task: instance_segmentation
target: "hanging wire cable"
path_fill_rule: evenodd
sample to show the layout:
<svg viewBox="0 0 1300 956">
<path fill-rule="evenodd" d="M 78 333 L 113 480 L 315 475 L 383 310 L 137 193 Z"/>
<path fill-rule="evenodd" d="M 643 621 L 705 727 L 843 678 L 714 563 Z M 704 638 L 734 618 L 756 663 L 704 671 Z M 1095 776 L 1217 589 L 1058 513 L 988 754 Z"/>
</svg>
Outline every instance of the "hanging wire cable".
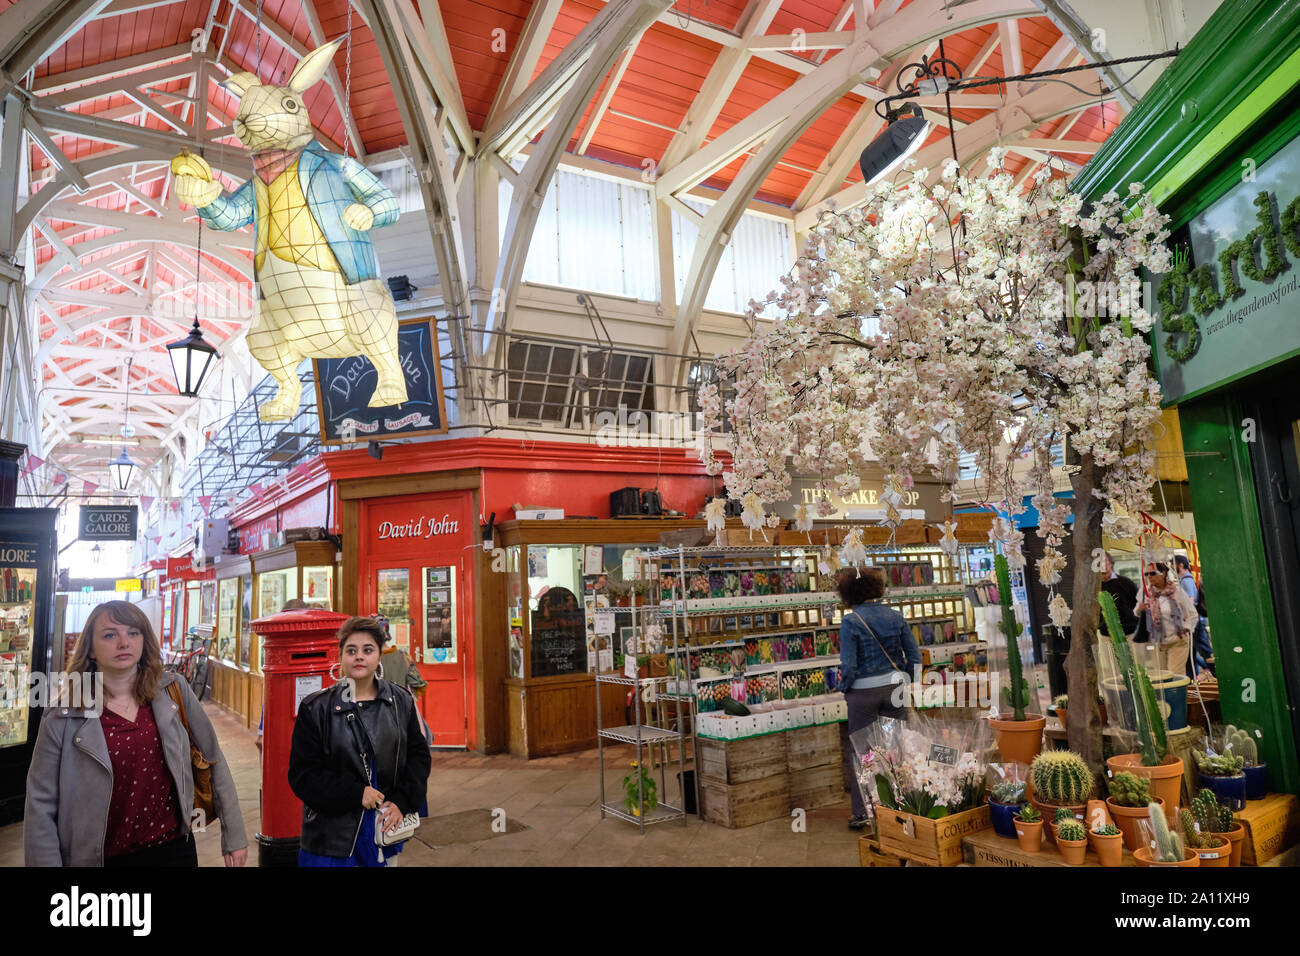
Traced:
<svg viewBox="0 0 1300 956">
<path fill-rule="evenodd" d="M 352 70 L 352 42 L 353 8 L 352 1 L 348 0 L 347 5 L 346 46 L 345 85 L 343 108 L 346 114 L 351 108 L 350 97 L 350 90 Z M 344 155 L 349 156 L 351 151 L 350 140 L 350 126 L 347 115 L 342 116 L 344 131 Z"/>
</svg>

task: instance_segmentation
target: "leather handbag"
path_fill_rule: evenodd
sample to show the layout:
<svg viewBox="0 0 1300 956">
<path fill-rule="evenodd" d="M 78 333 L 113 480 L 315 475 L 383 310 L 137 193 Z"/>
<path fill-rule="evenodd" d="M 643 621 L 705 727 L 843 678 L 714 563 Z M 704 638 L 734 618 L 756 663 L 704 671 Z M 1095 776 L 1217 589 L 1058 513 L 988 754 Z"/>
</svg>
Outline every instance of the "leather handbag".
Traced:
<svg viewBox="0 0 1300 956">
<path fill-rule="evenodd" d="M 212 764 L 195 744 L 188 721 L 185 704 L 177 682 L 173 681 L 168 687 L 168 693 L 178 708 L 180 717 L 190 743 L 190 756 L 194 789 L 194 809 L 203 813 L 203 821 L 205 825 L 218 819 L 218 812 L 215 805 L 211 770 Z"/>
<path fill-rule="evenodd" d="M 377 808 L 373 812 L 375 816 L 375 843 L 379 846 L 390 846 L 404 841 L 413 836 L 420 823 L 420 818 L 418 812 L 413 812 L 405 815 L 400 825 L 393 832 L 386 832 L 382 827 L 382 811 Z"/>
</svg>

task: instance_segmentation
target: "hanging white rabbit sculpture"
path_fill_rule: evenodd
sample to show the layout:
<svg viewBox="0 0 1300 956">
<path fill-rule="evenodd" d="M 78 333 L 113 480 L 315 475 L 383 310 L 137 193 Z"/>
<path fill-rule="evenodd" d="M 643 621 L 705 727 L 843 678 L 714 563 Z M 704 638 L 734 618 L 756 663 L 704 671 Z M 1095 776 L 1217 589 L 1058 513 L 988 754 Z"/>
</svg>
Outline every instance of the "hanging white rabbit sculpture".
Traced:
<svg viewBox="0 0 1300 956">
<path fill-rule="evenodd" d="M 224 232 L 253 223 L 256 235 L 254 269 L 259 291 L 257 314 L 246 340 L 252 354 L 280 386 L 274 398 L 259 409 L 262 421 L 288 420 L 298 412 L 302 386 L 295 370 L 303 358 L 338 358 L 364 354 L 379 374 L 370 407 L 394 406 L 407 400 L 404 374 L 399 361 L 396 309 L 386 283 L 380 279 L 370 229 L 395 222 L 399 213 L 396 197 L 370 171 L 350 157 L 329 152 L 317 143 L 301 96 L 321 78 L 342 39 L 331 42 L 303 56 L 284 87 L 265 85 L 253 73 L 235 73 L 221 85 L 241 99 L 233 131 L 251 152 L 256 175 L 231 193 L 225 193 L 203 158 L 184 152 L 171 162 L 179 201 L 195 207 L 206 224 Z"/>
</svg>

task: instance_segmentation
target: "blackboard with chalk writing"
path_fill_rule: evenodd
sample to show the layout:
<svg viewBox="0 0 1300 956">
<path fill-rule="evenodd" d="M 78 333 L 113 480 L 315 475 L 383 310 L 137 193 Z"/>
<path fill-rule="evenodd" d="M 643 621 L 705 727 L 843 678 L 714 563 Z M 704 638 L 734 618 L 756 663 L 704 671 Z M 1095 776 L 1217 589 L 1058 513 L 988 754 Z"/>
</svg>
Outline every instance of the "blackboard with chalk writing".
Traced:
<svg viewBox="0 0 1300 956">
<path fill-rule="evenodd" d="M 362 356 L 313 360 L 322 444 L 362 442 L 388 437 L 408 437 L 447 433 L 447 427 L 435 318 L 422 318 L 401 321 L 398 334 L 399 359 L 405 374 L 408 401 L 400 405 L 372 408 L 368 404 L 377 383 L 377 373 L 369 359 Z"/>
<path fill-rule="evenodd" d="M 586 641 L 580 622 L 574 627 L 552 627 L 545 629 L 535 629 L 531 636 L 531 676 L 536 677 L 585 672 L 587 668 Z"/>
</svg>

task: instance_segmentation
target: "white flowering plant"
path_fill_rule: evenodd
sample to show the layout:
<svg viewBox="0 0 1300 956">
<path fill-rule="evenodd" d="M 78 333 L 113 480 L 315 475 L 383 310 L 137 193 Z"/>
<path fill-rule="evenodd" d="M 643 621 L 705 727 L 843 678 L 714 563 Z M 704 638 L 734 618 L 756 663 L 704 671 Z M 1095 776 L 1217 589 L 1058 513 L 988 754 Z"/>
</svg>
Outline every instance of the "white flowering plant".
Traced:
<svg viewBox="0 0 1300 956">
<path fill-rule="evenodd" d="M 866 204 L 847 213 L 823 215 L 782 289 L 751 305 L 756 312 L 775 302 L 785 316 L 718 360 L 721 376 L 735 381 L 735 396 L 723 405 L 716 383 L 701 388 L 701 459 L 756 522 L 769 504 L 789 498 L 794 475 L 819 475 L 819 515 L 833 512 L 831 492 L 847 496 L 860 488 L 863 476 L 883 467 L 888 488 L 909 490 L 918 476 L 932 475 L 950 486 L 957 481 L 959 456 L 973 452 L 979 477 L 961 486 L 961 496 L 1002 514 L 991 536 L 1013 569 L 1024 568 L 1023 535 L 1013 520 L 1031 501 L 1045 549 L 1034 570 L 1048 591 L 1051 621 L 1080 635 L 1097 633 L 1096 581 L 1091 558 L 1104 530 L 1121 538 L 1138 533 L 1137 513 L 1150 508 L 1160 388 L 1152 373 L 1147 335 L 1154 321 L 1138 294 L 1143 269 L 1160 274 L 1170 267 L 1167 221 L 1136 183 L 1123 198 L 1112 191 L 1090 205 L 1043 169 L 1023 194 L 993 150 L 993 175 L 976 178 L 949 161 L 937 175 L 919 169 L 873 186 Z M 1088 677 L 1085 640 L 1076 640 L 1068 666 L 1071 696 L 1095 699 L 1095 678 Z M 1073 502 L 1056 497 L 1052 461 L 1064 441 L 1072 454 Z M 1066 542 L 1074 547 L 1074 608 L 1056 590 L 1065 567 Z M 1100 731 L 1091 742 L 1070 742 L 1099 766 Z M 731 452 L 726 469 L 714 449 Z"/>
<path fill-rule="evenodd" d="M 929 818 L 938 818 L 981 806 L 984 800 L 986 767 L 984 756 L 992 742 L 987 721 L 947 723 L 914 715 L 909 721 L 885 717 L 851 737 L 858 763 L 857 779 L 865 803 Z"/>
</svg>

